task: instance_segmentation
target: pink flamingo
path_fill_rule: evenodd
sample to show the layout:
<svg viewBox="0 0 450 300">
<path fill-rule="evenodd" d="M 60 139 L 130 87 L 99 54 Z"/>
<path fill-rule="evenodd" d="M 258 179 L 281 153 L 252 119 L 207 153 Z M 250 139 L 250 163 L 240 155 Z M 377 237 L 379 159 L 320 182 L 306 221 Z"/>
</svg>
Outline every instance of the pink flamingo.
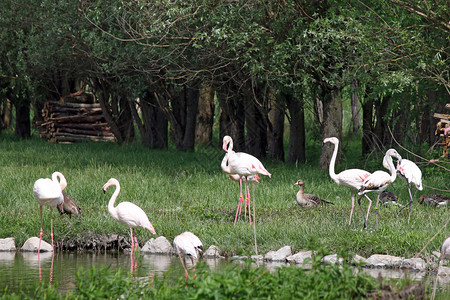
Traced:
<svg viewBox="0 0 450 300">
<path fill-rule="evenodd" d="M 331 178 L 336 184 L 348 187 L 352 189 L 352 199 L 351 210 L 350 214 L 349 225 L 351 224 L 352 216 L 354 208 L 355 192 L 359 190 L 362 186 L 366 178 L 372 174 L 370 172 L 360 169 L 351 169 L 345 170 L 336 175 L 335 170 L 335 163 L 337 155 L 339 142 L 338 138 L 334 137 L 330 137 L 323 140 L 323 144 L 329 142 L 335 145 L 334 152 L 333 152 L 329 167 L 329 174 Z M 365 195 L 369 202 L 366 218 L 368 217 L 370 209 L 372 202 L 370 198 Z M 364 212 L 361 205 L 360 200 L 358 202 L 364 217 Z"/>
<path fill-rule="evenodd" d="M 413 183 L 419 191 L 423 190 L 422 181 L 422 173 L 418 166 L 413 162 L 407 159 L 403 159 L 397 162 L 397 174 L 406 181 L 410 198 L 410 200 L 408 204 L 409 208 L 409 215 L 408 219 L 410 218 L 411 212 L 411 207 L 413 200 L 411 189 Z M 406 207 L 406 205 L 399 210 L 399 214 L 402 209 Z"/>
<path fill-rule="evenodd" d="M 145 212 L 138 206 L 130 202 L 121 202 L 115 208 L 114 205 L 120 191 L 120 185 L 118 180 L 112 177 L 103 187 L 103 192 L 106 193 L 107 188 L 111 186 L 115 186 L 116 188 L 109 201 L 108 206 L 108 210 L 111 216 L 116 220 L 126 225 L 130 228 L 131 238 L 131 257 L 133 254 L 133 250 L 137 250 L 138 245 L 137 238 L 133 234 L 133 228 L 140 227 L 149 230 L 152 234 L 156 234 L 156 233 Z"/>
<path fill-rule="evenodd" d="M 261 162 L 255 157 L 249 154 L 242 152 L 237 152 L 237 153 L 233 151 L 233 139 L 229 136 L 224 136 L 223 141 L 223 150 L 227 152 L 222 162 L 221 166 L 223 171 L 229 174 L 235 174 L 239 176 L 244 182 L 244 186 L 246 193 L 248 195 L 249 221 L 251 225 L 250 208 L 250 203 L 251 201 L 248 180 L 249 182 L 249 176 L 258 175 L 256 174 L 267 175 L 270 179 L 271 174 L 267 171 Z M 242 194 L 241 190 L 241 195 L 239 199 L 238 209 L 237 210 L 234 224 L 236 224 L 237 216 L 243 201 Z"/>
<path fill-rule="evenodd" d="M 42 205 L 50 206 L 51 226 L 51 230 L 52 248 L 54 248 L 54 242 L 52 214 L 52 210 L 58 205 L 63 211 L 63 204 L 64 198 L 62 192 L 65 188 L 67 186 L 67 182 L 63 174 L 59 172 L 54 172 L 52 175 L 52 179 L 46 178 L 41 178 L 37 180 L 34 184 L 33 189 L 33 193 L 35 198 L 38 202 L 40 206 L 40 217 L 41 223 L 40 234 L 40 238 L 38 250 L 38 255 L 40 251 L 41 242 L 43 234 L 42 213 Z"/>
<path fill-rule="evenodd" d="M 401 164 L 402 159 L 399 153 L 394 149 L 388 149 L 383 159 L 383 165 L 386 169 L 390 170 L 391 174 L 383 171 L 376 171 L 366 178 L 362 186 L 358 192 L 361 196 L 358 200 L 359 202 L 363 195 L 369 192 L 375 192 L 378 194 L 376 206 L 376 231 L 378 228 L 378 206 L 380 198 L 380 194 L 385 191 L 388 185 L 395 181 L 397 175 L 395 166 L 393 164 L 392 157 L 396 157 Z M 364 228 L 366 228 L 368 215 L 364 221 Z"/>
<path fill-rule="evenodd" d="M 448 237 L 444 242 L 442 245 L 441 250 L 440 260 L 443 260 L 445 257 L 450 258 L 449 256 L 450 252 L 450 237 Z"/>
<path fill-rule="evenodd" d="M 197 236 L 191 232 L 184 232 L 174 238 L 174 248 L 180 259 L 183 265 L 185 272 L 185 281 L 187 281 L 188 272 L 186 266 L 186 255 L 191 259 L 192 266 L 194 266 L 194 260 L 198 258 L 198 254 L 203 251 L 203 244 Z M 194 278 L 196 277 L 195 270 L 195 266 L 194 269 Z"/>
</svg>

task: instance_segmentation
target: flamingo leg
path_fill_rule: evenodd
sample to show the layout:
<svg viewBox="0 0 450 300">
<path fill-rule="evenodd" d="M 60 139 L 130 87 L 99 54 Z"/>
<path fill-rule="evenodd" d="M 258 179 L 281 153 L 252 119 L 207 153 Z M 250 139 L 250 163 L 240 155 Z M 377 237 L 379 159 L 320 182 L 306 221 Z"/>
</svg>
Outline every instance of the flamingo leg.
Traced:
<svg viewBox="0 0 450 300">
<path fill-rule="evenodd" d="M 51 233 L 52 247 L 54 252 L 54 241 L 53 228 L 52 213 L 52 209 L 54 208 L 50 207 L 51 224 Z"/>
<path fill-rule="evenodd" d="M 364 227 L 363 227 L 364 229 L 367 228 L 367 218 L 365 216 L 364 211 L 361 205 L 361 200 L 363 196 L 362 194 L 358 199 L 357 201 L 361 210 L 364 220 Z"/>
<path fill-rule="evenodd" d="M 365 193 L 364 196 L 368 199 L 369 203 L 366 216 L 365 218 L 366 220 L 366 226 L 367 228 L 368 217 L 370 212 L 371 204 L 372 206 L 372 201 Z"/>
<path fill-rule="evenodd" d="M 39 257 L 41 242 L 43 234 L 43 228 L 42 211 L 42 205 L 40 205 L 40 219 L 41 223 L 39 224 L 41 224 L 40 229 L 40 239 L 38 249 L 38 259 Z"/>
<path fill-rule="evenodd" d="M 408 206 L 409 206 L 409 212 L 408 223 L 410 218 L 411 212 L 411 207 L 413 200 L 411 191 L 409 182 L 407 185 L 408 187 L 408 191 L 410 196 L 410 200 L 407 205 L 403 206 L 399 211 L 398 210 L 397 217 L 403 209 Z"/>
<path fill-rule="evenodd" d="M 351 210 L 350 214 L 349 225 L 351 224 L 352 216 L 354 208 L 355 197 L 355 193 L 356 192 L 352 191 L 352 199 Z"/>
<path fill-rule="evenodd" d="M 197 275 L 196 274 L 194 261 L 192 256 L 190 257 L 193 268 L 194 275 L 193 278 L 196 278 Z"/>
<path fill-rule="evenodd" d="M 245 187 L 247 192 L 248 198 L 248 205 L 249 221 L 250 226 L 251 224 L 251 214 L 250 205 L 251 199 L 250 197 L 249 184 L 246 176 L 245 179 Z"/>
<path fill-rule="evenodd" d="M 130 227 L 131 237 L 131 255 L 133 255 L 134 245 L 134 240 L 132 227 Z"/>
<path fill-rule="evenodd" d="M 378 230 L 378 207 L 380 196 L 380 194 L 378 194 L 376 205 L 375 211 L 376 213 L 376 230 Z"/>
<path fill-rule="evenodd" d="M 186 266 L 186 263 L 184 255 L 182 258 L 180 254 L 179 253 L 179 257 L 182 263 L 183 267 L 185 271 L 185 282 L 187 281 L 188 273 Z"/>
<path fill-rule="evenodd" d="M 238 205 L 236 212 L 236 214 L 234 224 L 235 226 L 237 219 L 239 213 L 240 216 L 241 212 L 242 204 L 243 200 L 242 189 L 242 179 L 240 179 L 240 195 Z"/>
</svg>

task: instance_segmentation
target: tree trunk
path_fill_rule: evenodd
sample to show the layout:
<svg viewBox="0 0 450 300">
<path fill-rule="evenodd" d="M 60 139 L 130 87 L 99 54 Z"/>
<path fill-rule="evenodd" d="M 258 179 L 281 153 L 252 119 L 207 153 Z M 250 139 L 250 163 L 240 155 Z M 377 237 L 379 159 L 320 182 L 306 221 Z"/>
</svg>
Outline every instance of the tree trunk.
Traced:
<svg viewBox="0 0 450 300">
<path fill-rule="evenodd" d="M 30 113 L 30 102 L 25 100 L 19 100 L 15 102 L 16 119 L 15 122 L 15 136 L 22 138 L 28 138 L 31 136 Z"/>
<path fill-rule="evenodd" d="M 358 133 L 359 131 L 360 124 L 359 111 L 359 101 L 357 91 L 358 85 L 358 81 L 354 80 L 351 85 L 351 103 L 352 117 L 353 129 L 353 133 Z"/>
<path fill-rule="evenodd" d="M 372 127 L 373 121 L 373 100 L 369 99 L 363 104 L 363 124 L 362 151 L 362 155 L 365 155 L 370 153 L 372 149 L 372 139 L 373 125 Z"/>
<path fill-rule="evenodd" d="M 1 108 L 0 117 L 0 131 L 8 128 L 11 126 L 12 118 L 12 105 L 10 100 L 6 99 L 5 98 L 0 107 Z"/>
<path fill-rule="evenodd" d="M 273 111 L 273 118 L 272 125 L 273 123 L 271 134 L 269 146 L 269 157 L 282 161 L 284 161 L 284 148 L 283 137 L 284 131 L 285 109 L 285 104 L 284 99 L 280 99 L 280 95 L 274 100 Z"/>
<path fill-rule="evenodd" d="M 185 102 L 186 100 L 186 117 L 184 126 L 183 147 L 183 151 L 194 151 L 195 141 L 196 122 L 198 109 L 199 94 L 199 90 L 198 86 L 194 86 L 190 87 L 187 87 L 186 97 Z"/>
<path fill-rule="evenodd" d="M 284 95 L 287 106 L 290 116 L 290 129 L 289 140 L 288 157 L 287 161 L 290 163 L 303 163 L 306 161 L 305 140 L 305 132 L 304 113 L 304 109 L 303 104 L 301 99 L 294 99 L 291 94 Z"/>
<path fill-rule="evenodd" d="M 388 129 L 388 125 L 385 120 L 386 115 L 390 97 L 391 96 L 387 95 L 375 102 L 375 110 L 376 122 L 373 135 L 373 147 L 377 147 L 372 149 L 380 151 L 383 151 L 385 146 L 390 144 L 388 140 L 391 140 L 390 135 Z"/>
<path fill-rule="evenodd" d="M 339 91 L 336 89 L 326 89 L 322 92 L 324 121 L 323 126 L 323 139 L 329 137 L 337 137 L 341 142 L 342 138 L 342 103 L 339 97 Z M 331 158 L 333 151 L 333 147 L 323 147 L 322 152 L 320 158 L 320 166 L 323 170 L 328 169 Z M 339 160 L 339 154 L 338 156 L 338 162 Z"/>
<path fill-rule="evenodd" d="M 212 137 L 214 117 L 215 104 L 214 103 L 214 91 L 211 86 L 206 84 L 202 84 L 200 91 L 198 107 L 197 124 L 196 128 L 195 139 L 196 143 L 201 144 L 210 144 L 212 141 Z"/>
<path fill-rule="evenodd" d="M 220 134 L 219 147 L 222 148 L 222 138 L 226 135 L 233 137 L 234 151 L 245 151 L 245 111 L 243 103 L 236 96 L 232 96 L 228 97 L 225 93 L 221 92 L 217 92 L 217 97 L 221 110 L 219 118 L 219 130 Z"/>
</svg>

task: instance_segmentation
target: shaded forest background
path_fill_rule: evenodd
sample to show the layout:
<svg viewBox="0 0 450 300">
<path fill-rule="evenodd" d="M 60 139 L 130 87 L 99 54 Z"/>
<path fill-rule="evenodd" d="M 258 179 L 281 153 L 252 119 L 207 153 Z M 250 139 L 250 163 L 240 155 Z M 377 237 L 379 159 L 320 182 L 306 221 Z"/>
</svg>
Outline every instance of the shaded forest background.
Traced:
<svg viewBox="0 0 450 300">
<path fill-rule="evenodd" d="M 138 139 L 150 148 L 166 149 L 171 142 L 180 151 L 194 151 L 196 144 L 213 144 L 213 124 L 219 124 L 219 138 L 227 134 L 233 137 L 236 150 L 293 163 L 305 161 L 305 142 L 306 138 L 343 137 L 343 101 L 351 102 L 351 127 L 348 132 L 362 137 L 362 154 L 383 150 L 394 142 L 387 128 L 392 128 L 394 136 L 400 142 L 419 147 L 425 143 L 432 145 L 436 141 L 434 112 L 445 112 L 444 105 L 450 100 L 449 61 L 450 11 L 446 0 L 426 1 L 398 0 L 324 1 L 283 0 L 277 1 L 205 1 L 195 0 L 173 1 L 68 1 L 4 0 L 0 4 L 0 130 L 13 127 L 17 137 L 28 138 L 32 127 L 40 121 L 43 102 L 60 99 L 80 91 L 94 94 L 118 143 L 126 143 Z M 323 147 L 320 159 L 321 166 L 326 169 L 333 147 Z M 305 112 L 313 111 L 314 119 L 305 124 Z"/>
</svg>

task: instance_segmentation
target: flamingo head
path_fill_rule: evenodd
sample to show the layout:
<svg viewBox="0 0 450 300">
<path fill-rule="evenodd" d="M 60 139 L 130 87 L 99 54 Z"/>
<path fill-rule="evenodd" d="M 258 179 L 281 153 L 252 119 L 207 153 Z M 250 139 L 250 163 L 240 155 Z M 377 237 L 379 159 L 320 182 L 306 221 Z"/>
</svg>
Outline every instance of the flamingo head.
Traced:
<svg viewBox="0 0 450 300">
<path fill-rule="evenodd" d="M 58 182 L 61 188 L 61 192 L 62 191 L 67 187 L 67 182 L 63 174 L 57 171 L 55 171 L 52 175 L 52 180 Z M 59 181 L 58 180 L 59 178 Z"/>
<path fill-rule="evenodd" d="M 336 145 L 339 144 L 339 139 L 335 137 L 328 137 L 330 138 L 325 138 L 322 143 L 322 147 L 325 143 L 329 142 Z"/>
<path fill-rule="evenodd" d="M 104 184 L 103 188 L 102 188 L 104 193 L 106 193 L 106 190 L 112 185 L 114 185 L 120 187 L 118 180 L 114 178 L 110 178 L 107 183 Z"/>
<path fill-rule="evenodd" d="M 300 179 L 293 185 L 304 186 L 304 181 Z"/>
<path fill-rule="evenodd" d="M 232 143 L 232 138 L 230 136 L 226 135 L 225 137 L 224 135 L 223 141 L 223 145 L 222 149 L 226 152 L 228 152 L 232 150 L 233 142 Z"/>
<path fill-rule="evenodd" d="M 386 152 L 386 156 L 388 156 L 388 155 L 394 158 L 397 158 L 398 162 L 398 164 L 401 164 L 402 160 L 402 158 L 400 154 L 394 149 L 390 148 L 392 149 L 390 149 Z"/>
</svg>

